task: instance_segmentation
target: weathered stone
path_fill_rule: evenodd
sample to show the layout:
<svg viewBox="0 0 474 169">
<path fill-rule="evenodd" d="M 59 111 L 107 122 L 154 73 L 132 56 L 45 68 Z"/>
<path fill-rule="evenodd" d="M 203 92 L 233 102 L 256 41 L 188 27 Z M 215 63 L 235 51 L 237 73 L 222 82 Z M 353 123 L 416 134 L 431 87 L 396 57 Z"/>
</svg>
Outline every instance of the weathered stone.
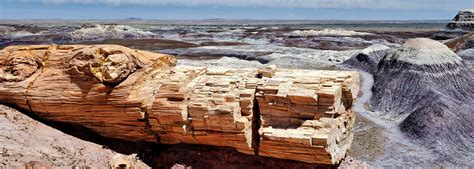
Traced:
<svg viewBox="0 0 474 169">
<path fill-rule="evenodd" d="M 174 67 L 176 60 L 172 56 L 136 50 L 114 45 L 81 46 L 77 45 L 53 46 L 13 46 L 5 48 L 0 54 L 0 70 L 7 73 L 0 74 L 0 103 L 7 103 L 30 111 L 45 119 L 78 124 L 87 127 L 104 136 L 132 141 L 145 141 L 166 144 L 182 143 L 232 147 L 243 153 L 303 161 L 313 163 L 338 163 L 345 155 L 350 146 L 353 136 L 352 130 L 354 118 L 351 108 L 352 103 L 359 91 L 358 73 L 346 71 L 293 70 L 279 69 L 273 66 L 261 69 L 248 68 L 244 69 L 213 68 L 180 66 Z M 14 56 L 24 64 L 11 64 L 10 57 Z M 19 78 L 7 78 L 13 75 Z"/>
<path fill-rule="evenodd" d="M 281 158 L 297 159 L 301 161 L 316 163 L 336 163 L 344 157 L 351 144 L 353 137 L 353 125 L 355 117 L 350 108 L 352 103 L 348 100 L 353 100 L 357 95 L 359 89 L 357 82 L 359 78 L 357 73 L 353 72 L 301 70 L 287 70 L 276 72 L 271 79 L 267 78 L 263 78 L 263 83 L 257 89 L 257 98 L 262 119 L 262 125 L 259 131 L 261 138 L 259 150 L 259 155 Z M 283 146 L 289 144 L 293 146 Z"/>
</svg>

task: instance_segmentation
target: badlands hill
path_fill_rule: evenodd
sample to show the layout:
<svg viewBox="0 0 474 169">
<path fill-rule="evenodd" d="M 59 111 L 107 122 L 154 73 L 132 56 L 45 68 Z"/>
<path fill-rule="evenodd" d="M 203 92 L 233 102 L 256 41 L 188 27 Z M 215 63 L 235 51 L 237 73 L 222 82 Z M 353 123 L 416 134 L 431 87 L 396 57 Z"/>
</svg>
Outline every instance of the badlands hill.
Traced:
<svg viewBox="0 0 474 169">
<path fill-rule="evenodd" d="M 461 153 L 473 153 L 474 135 L 472 131 L 474 124 L 473 112 L 474 94 L 474 87 L 473 70 L 457 55 L 443 44 L 429 39 L 418 38 L 407 41 L 401 48 L 387 53 L 378 65 L 378 69 L 374 75 L 373 97 L 371 99 L 371 103 L 374 110 L 381 112 L 388 118 L 400 122 L 399 126 L 404 133 L 412 138 L 423 141 L 424 145 L 438 151 L 450 160 L 460 160 L 465 157 Z"/>
<path fill-rule="evenodd" d="M 377 69 L 377 66 L 380 61 L 389 50 L 390 48 L 384 45 L 379 44 L 375 44 L 368 47 L 363 50 L 362 51 L 355 54 L 345 61 L 344 62 L 343 64 L 353 68 L 360 69 L 370 73 L 374 73 Z"/>
<path fill-rule="evenodd" d="M 450 164 L 465 165 L 471 165 L 469 158 L 473 157 L 474 134 L 472 132 L 474 121 L 472 114 L 474 110 L 471 106 L 474 102 L 474 83 L 472 61 L 463 59 L 442 43 L 433 40 L 422 38 L 410 39 L 399 48 L 391 49 L 373 46 L 367 48 L 344 62 L 345 66 L 365 71 L 373 75 L 373 84 L 371 88 L 363 89 L 364 93 L 370 93 L 369 105 L 362 105 L 368 110 L 377 120 L 385 132 L 381 137 L 397 137 L 382 142 L 388 142 L 396 140 L 392 145 L 398 147 L 395 151 L 385 146 L 384 150 L 394 158 L 410 158 L 408 154 L 401 155 L 399 150 L 404 148 L 397 146 L 414 143 L 423 151 L 411 154 L 416 160 L 425 159 L 414 163 L 419 163 L 428 159 L 434 160 L 438 162 L 424 165 L 446 165 Z M 363 77 L 363 83 L 372 83 L 372 77 Z M 357 145 L 368 143 L 366 141 L 356 140 Z M 462 55 L 469 55 L 469 50 L 462 51 Z M 363 128 L 367 128 L 362 124 L 357 124 Z M 374 145 L 380 146 L 384 144 L 380 143 Z M 377 149 L 370 149 L 368 153 Z M 399 165 L 401 161 L 393 163 Z"/>
<path fill-rule="evenodd" d="M 451 29 L 459 29 L 470 30 L 474 30 L 474 9 L 465 9 L 467 10 L 462 10 L 458 12 L 458 13 L 453 19 L 446 27 L 446 28 Z"/>
<path fill-rule="evenodd" d="M 446 28 L 435 33 L 431 36 L 432 39 L 441 40 L 445 40 L 458 38 L 473 31 L 474 31 L 474 9 L 466 9 L 468 10 L 463 10 L 459 11 L 457 15 L 444 27 Z"/>
</svg>

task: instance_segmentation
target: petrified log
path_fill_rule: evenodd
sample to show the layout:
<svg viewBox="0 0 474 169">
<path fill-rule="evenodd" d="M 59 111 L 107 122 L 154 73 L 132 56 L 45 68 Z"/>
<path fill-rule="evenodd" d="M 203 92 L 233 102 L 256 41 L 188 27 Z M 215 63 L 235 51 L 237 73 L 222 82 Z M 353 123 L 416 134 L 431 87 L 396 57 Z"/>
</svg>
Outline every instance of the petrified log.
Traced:
<svg viewBox="0 0 474 169">
<path fill-rule="evenodd" d="M 298 159 L 302 161 L 325 163 L 334 163 L 340 161 L 345 155 L 351 144 L 353 137 L 352 129 L 355 118 L 351 110 L 352 101 L 357 95 L 359 89 L 358 82 L 358 74 L 354 72 L 319 71 L 309 70 L 286 70 L 276 72 L 271 79 L 263 79 L 263 84 L 258 86 L 257 91 L 257 98 L 262 119 L 262 125 L 259 131 L 261 138 L 259 150 L 259 155 L 292 159 Z M 293 145 L 291 147 L 283 146 L 289 144 Z M 314 156 L 325 157 L 315 159 Z"/>
<path fill-rule="evenodd" d="M 0 103 L 14 105 L 34 113 L 44 119 L 78 124 L 87 127 L 104 136 L 132 141 L 144 141 L 171 144 L 183 143 L 233 147 L 238 151 L 244 153 L 316 163 L 337 163 L 344 157 L 352 142 L 354 117 L 351 106 L 359 91 L 359 78 L 357 73 L 346 71 L 286 70 L 271 66 L 260 69 L 235 69 L 175 66 L 176 61 L 173 56 L 135 50 L 115 45 L 82 46 L 78 45 L 51 46 L 41 45 L 39 46 L 10 46 L 0 51 Z"/>
</svg>

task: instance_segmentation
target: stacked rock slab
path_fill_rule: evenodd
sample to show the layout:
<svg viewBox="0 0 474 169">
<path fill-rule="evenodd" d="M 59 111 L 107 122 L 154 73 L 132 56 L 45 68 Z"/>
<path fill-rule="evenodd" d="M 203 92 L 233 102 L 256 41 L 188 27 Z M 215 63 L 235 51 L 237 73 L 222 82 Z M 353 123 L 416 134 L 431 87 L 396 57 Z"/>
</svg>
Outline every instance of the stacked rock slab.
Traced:
<svg viewBox="0 0 474 169">
<path fill-rule="evenodd" d="M 189 119 L 193 130 L 193 134 L 198 144 L 205 144 L 236 147 L 238 151 L 252 153 L 252 135 L 251 122 L 253 113 L 251 106 L 258 81 L 255 77 L 255 71 L 251 70 L 236 70 L 232 71 L 228 69 L 219 68 L 217 69 L 208 69 L 206 74 L 201 76 L 196 79 L 196 84 L 192 86 L 190 101 L 188 104 Z"/>
<path fill-rule="evenodd" d="M 135 141 L 155 142 L 165 144 L 175 144 L 182 143 L 232 147 L 242 153 L 303 161 L 313 163 L 337 163 L 344 157 L 352 142 L 354 117 L 351 106 L 359 91 L 358 73 L 345 71 L 289 70 L 281 69 L 271 66 L 260 69 L 237 69 L 175 66 L 176 60 L 171 56 L 136 50 L 114 45 L 83 46 L 79 45 L 43 46 L 10 46 L 0 52 L 0 103 L 13 105 L 31 112 L 47 120 L 79 124 L 107 137 Z"/>
<path fill-rule="evenodd" d="M 220 146 L 228 146 L 236 148 L 239 151 L 249 154 L 253 154 L 252 143 L 252 133 L 251 129 L 253 101 L 258 79 L 255 78 L 256 72 L 250 69 L 239 70 L 219 69 L 213 69 L 179 66 L 172 73 L 163 78 L 163 84 L 157 92 L 157 96 L 149 117 L 152 130 L 160 133 L 160 142 L 168 144 L 182 143 L 201 144 Z M 192 78 L 192 80 L 184 80 Z"/>
<path fill-rule="evenodd" d="M 303 161 L 314 163 L 334 163 L 339 161 L 344 157 L 346 152 L 351 144 L 353 136 L 352 129 L 355 117 L 349 106 L 357 94 L 358 86 L 357 82 L 358 78 L 358 74 L 354 72 L 322 71 L 290 70 L 282 72 L 278 71 L 270 78 L 263 78 L 263 84 L 258 87 L 257 92 L 257 98 L 260 109 L 260 115 L 262 119 L 262 125 L 259 131 L 261 138 L 259 150 L 259 155 L 281 158 L 297 158 Z M 293 144 L 291 147 L 281 146 L 289 143 Z"/>
</svg>

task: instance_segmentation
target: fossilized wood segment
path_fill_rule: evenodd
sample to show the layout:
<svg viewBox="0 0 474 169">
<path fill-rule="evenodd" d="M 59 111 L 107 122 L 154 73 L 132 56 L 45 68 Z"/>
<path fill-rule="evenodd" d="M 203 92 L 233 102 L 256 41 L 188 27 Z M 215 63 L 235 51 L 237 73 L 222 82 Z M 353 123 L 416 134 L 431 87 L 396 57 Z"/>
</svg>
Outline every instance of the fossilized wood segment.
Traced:
<svg viewBox="0 0 474 169">
<path fill-rule="evenodd" d="M 0 101 L 7 103 L 14 104 L 24 109 L 29 110 L 44 118 L 57 121 L 77 123 L 92 129 L 105 136 L 130 140 L 144 140 L 155 141 L 154 135 L 147 131 L 146 124 L 138 119 L 143 119 L 142 109 L 147 107 L 147 101 L 152 99 L 154 90 L 152 84 L 145 83 L 155 75 L 165 71 L 169 71 L 169 67 L 174 65 L 176 61 L 172 56 L 140 51 L 136 51 L 119 46 L 19 46 L 17 47 L 8 47 L 3 50 L 1 60 L 10 60 L 7 58 L 22 58 L 32 55 L 37 58 L 41 58 L 39 66 L 28 78 L 21 76 L 14 76 L 25 80 L 17 82 L 6 79 L 0 84 Z M 2 65 L 1 77 L 13 75 Z M 113 58 L 120 58 L 118 64 Z M 135 71 L 128 68 L 134 67 Z"/>
<path fill-rule="evenodd" d="M 260 115 L 262 119 L 262 125 L 259 131 L 261 138 L 259 150 L 259 155 L 276 157 L 281 158 L 295 158 L 305 162 L 335 163 L 341 160 L 345 155 L 353 139 L 353 126 L 355 117 L 351 110 L 352 101 L 357 95 L 359 89 L 358 82 L 358 74 L 354 72 L 317 71 L 310 70 L 287 70 L 276 72 L 271 79 L 263 79 L 263 84 L 258 86 L 257 93 L 257 98 L 260 109 Z M 283 146 L 291 143 L 291 147 Z M 321 157 L 315 160 L 314 156 Z"/>
<path fill-rule="evenodd" d="M 104 136 L 132 141 L 145 141 L 166 144 L 182 143 L 232 147 L 243 153 L 303 161 L 313 163 L 337 163 L 344 157 L 352 142 L 354 117 L 351 106 L 359 91 L 359 78 L 357 73 L 346 71 L 291 70 L 279 69 L 273 66 L 260 69 L 237 69 L 175 66 L 176 59 L 172 56 L 136 50 L 114 45 L 80 46 L 82 45 L 48 46 L 10 46 L 0 52 L 0 102 L 16 106 L 30 111 L 45 119 L 49 120 L 79 124 L 91 129 Z"/>
</svg>

